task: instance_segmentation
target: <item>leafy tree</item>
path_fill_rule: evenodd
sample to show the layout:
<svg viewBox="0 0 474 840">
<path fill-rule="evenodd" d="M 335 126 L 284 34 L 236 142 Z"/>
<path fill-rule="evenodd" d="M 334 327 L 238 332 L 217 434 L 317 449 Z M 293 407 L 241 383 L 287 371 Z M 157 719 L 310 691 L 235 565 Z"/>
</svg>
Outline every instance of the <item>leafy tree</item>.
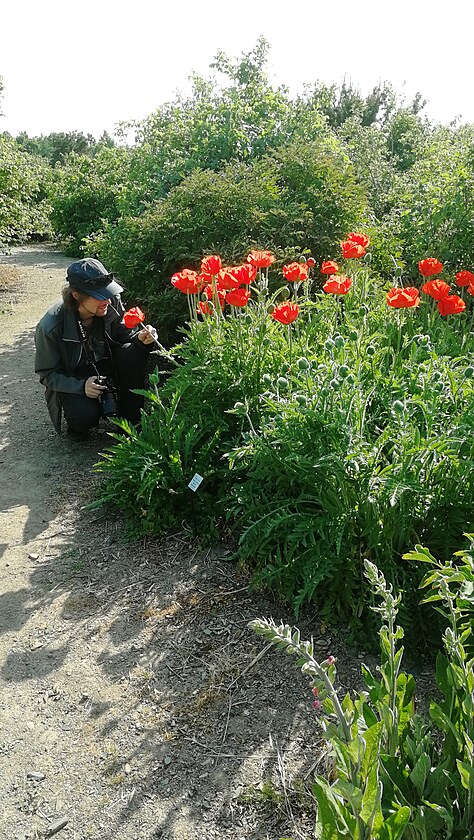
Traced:
<svg viewBox="0 0 474 840">
<path fill-rule="evenodd" d="M 86 135 L 78 131 L 70 132 L 55 132 L 37 137 L 29 137 L 26 132 L 21 132 L 17 137 L 17 141 L 22 148 L 31 153 L 39 155 L 46 158 L 53 167 L 57 162 L 62 163 L 65 159 L 67 155 L 73 152 L 78 155 L 92 155 L 98 144 L 94 137 L 90 134 Z M 107 134 L 108 142 L 110 139 Z"/>
</svg>

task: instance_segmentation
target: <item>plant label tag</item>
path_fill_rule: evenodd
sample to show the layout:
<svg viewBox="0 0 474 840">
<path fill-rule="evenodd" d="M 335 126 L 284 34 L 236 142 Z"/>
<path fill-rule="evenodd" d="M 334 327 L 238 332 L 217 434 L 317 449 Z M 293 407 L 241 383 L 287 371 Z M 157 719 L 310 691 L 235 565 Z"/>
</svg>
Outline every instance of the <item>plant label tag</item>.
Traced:
<svg viewBox="0 0 474 840">
<path fill-rule="evenodd" d="M 191 480 L 188 485 L 189 488 L 194 492 L 198 489 L 203 480 L 203 477 L 197 473 L 196 473 Z"/>
</svg>

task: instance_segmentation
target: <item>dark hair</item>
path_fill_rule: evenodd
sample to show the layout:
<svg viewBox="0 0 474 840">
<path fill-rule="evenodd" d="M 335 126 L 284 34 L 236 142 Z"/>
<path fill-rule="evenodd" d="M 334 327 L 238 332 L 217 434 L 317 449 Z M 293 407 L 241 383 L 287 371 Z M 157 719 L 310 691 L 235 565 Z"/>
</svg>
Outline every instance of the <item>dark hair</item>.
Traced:
<svg viewBox="0 0 474 840">
<path fill-rule="evenodd" d="M 63 288 L 62 293 L 62 297 L 64 305 L 66 309 L 71 310 L 77 307 L 78 302 L 85 300 L 88 296 L 87 294 L 78 290 L 73 290 L 69 285 Z M 78 300 L 77 301 L 71 292 L 75 291 L 78 296 Z"/>
</svg>

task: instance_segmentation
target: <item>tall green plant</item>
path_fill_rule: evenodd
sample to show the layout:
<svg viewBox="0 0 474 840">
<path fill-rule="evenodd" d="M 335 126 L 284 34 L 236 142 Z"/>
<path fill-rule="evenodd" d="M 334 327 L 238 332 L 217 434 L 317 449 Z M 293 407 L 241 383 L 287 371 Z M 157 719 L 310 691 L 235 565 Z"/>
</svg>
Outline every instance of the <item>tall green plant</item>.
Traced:
<svg viewBox="0 0 474 840">
<path fill-rule="evenodd" d="M 403 631 L 396 623 L 400 601 L 375 565 L 365 560 L 364 571 L 377 602 L 373 607 L 382 619 L 380 631 L 380 677 L 375 677 L 366 666 L 361 667 L 366 689 L 353 698 L 348 694 L 341 700 L 335 688 L 336 670 L 333 656 L 320 663 L 314 657 L 313 642 L 301 642 L 299 630 L 264 619 L 252 622 L 252 628 L 282 649 L 297 656 L 303 672 L 311 678 L 315 707 L 321 714 L 321 727 L 334 756 L 335 766 L 333 783 L 317 775 L 314 786 L 317 808 L 315 836 L 320 840 L 464 840 L 474 833 L 474 659 L 467 656 L 465 643 L 472 640 L 472 624 L 465 625 L 466 592 L 471 609 L 473 578 L 472 544 L 469 552 L 460 552 L 462 563 L 438 563 L 427 550 L 419 546 L 405 558 L 429 563 L 435 569 L 424 577 L 422 587 L 434 586 L 436 592 L 423 600 L 441 604 L 448 626 L 444 634 L 445 656 L 438 656 L 437 680 L 444 697 L 443 703 L 432 702 L 430 707 L 431 725 L 414 712 L 414 677 L 402 671 Z"/>
</svg>

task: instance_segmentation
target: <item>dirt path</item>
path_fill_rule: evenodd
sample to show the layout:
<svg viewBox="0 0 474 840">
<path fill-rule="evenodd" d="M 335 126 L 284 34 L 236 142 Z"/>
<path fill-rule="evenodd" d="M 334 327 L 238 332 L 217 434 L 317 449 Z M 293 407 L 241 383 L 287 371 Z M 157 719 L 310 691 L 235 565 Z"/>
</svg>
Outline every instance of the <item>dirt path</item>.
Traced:
<svg viewBox="0 0 474 840">
<path fill-rule="evenodd" d="M 0 837 L 6 840 L 34 840 L 68 820 L 56 835 L 62 838 L 121 840 L 196 840 L 203 837 L 238 840 L 311 836 L 292 789 L 295 774 L 301 779 L 314 762 L 319 746 L 309 686 L 289 661 L 273 650 L 254 662 L 263 645 L 246 627 L 250 618 L 275 612 L 275 604 L 249 593 L 224 549 L 200 551 L 184 528 L 182 534 L 161 543 L 125 543 L 121 538 L 121 523 L 114 515 L 100 516 L 83 510 L 97 480 L 91 468 L 108 438 L 97 436 L 89 443 L 76 445 L 52 432 L 41 388 L 33 372 L 34 325 L 59 294 L 68 260 L 52 249 L 27 247 L 0 259 L 0 471 Z M 335 651 L 326 635 L 317 640 L 322 656 Z"/>
</svg>

